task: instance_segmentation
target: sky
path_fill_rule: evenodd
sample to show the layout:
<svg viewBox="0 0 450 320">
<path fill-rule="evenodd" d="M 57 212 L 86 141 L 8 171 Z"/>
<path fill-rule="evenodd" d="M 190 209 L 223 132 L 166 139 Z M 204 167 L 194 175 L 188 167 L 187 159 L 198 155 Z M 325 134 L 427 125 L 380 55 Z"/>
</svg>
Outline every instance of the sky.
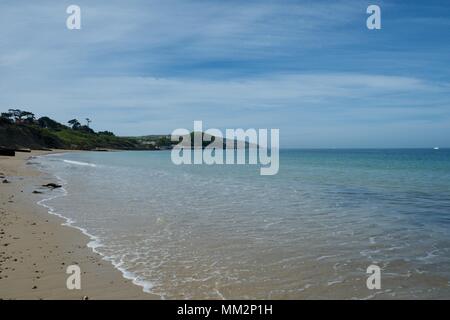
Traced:
<svg viewBox="0 0 450 320">
<path fill-rule="evenodd" d="M 282 147 L 328 148 L 365 147 L 450 147 L 450 1 L 367 1 L 353 0 L 331 1 L 197 0 L 123 1 L 89 0 L 53 1 L 1 0 L 0 5 L 0 111 L 18 107 L 64 123 L 73 118 L 92 120 L 91 126 L 96 130 L 109 130 L 121 135 L 169 134 L 178 127 L 193 130 L 193 120 L 202 120 L 205 128 L 278 128 Z M 69 30 L 66 26 L 66 8 L 73 3 L 81 7 L 81 30 Z M 367 6 L 375 4 L 381 7 L 381 30 L 369 30 L 366 26 Z"/>
</svg>

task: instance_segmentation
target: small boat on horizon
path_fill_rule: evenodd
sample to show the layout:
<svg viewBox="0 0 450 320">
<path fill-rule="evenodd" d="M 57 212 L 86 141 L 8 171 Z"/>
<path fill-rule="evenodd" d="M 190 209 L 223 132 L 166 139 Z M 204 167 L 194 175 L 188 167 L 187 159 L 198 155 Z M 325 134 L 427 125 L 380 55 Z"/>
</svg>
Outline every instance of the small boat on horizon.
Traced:
<svg viewBox="0 0 450 320">
<path fill-rule="evenodd" d="M 439 150 L 439 147 L 435 147 L 432 149 L 436 150 Z"/>
</svg>

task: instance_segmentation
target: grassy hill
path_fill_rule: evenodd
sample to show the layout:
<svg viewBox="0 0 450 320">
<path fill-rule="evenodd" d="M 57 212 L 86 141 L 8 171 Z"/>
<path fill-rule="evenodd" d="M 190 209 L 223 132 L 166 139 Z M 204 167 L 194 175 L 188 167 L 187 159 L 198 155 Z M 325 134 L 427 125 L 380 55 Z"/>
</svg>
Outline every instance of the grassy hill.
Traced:
<svg viewBox="0 0 450 320">
<path fill-rule="evenodd" d="M 10 113 L 2 113 L 0 120 L 0 147 L 13 148 L 13 149 L 22 148 L 38 149 L 49 148 L 57 148 L 87 150 L 104 149 L 139 150 L 154 150 L 159 148 L 158 143 L 152 144 L 142 143 L 138 138 L 119 137 L 108 131 L 100 132 L 95 132 L 87 126 L 81 126 L 78 122 L 74 122 L 73 127 L 66 126 L 47 117 L 43 117 L 36 120 L 34 117 L 24 118 L 20 118 L 20 113 L 15 117 Z M 32 113 L 20 111 L 27 115 Z"/>
<path fill-rule="evenodd" d="M 152 135 L 132 137 L 121 137 L 115 136 L 111 131 L 96 132 L 87 125 L 81 125 L 79 121 L 75 119 L 68 121 L 71 126 L 67 126 L 60 123 L 47 117 L 35 118 L 33 113 L 16 109 L 10 109 L 9 112 L 1 113 L 0 118 L 0 147 L 15 149 L 25 148 L 36 149 L 47 149 L 52 148 L 82 150 L 114 149 L 123 150 L 154 150 L 169 149 L 176 143 L 171 141 L 170 135 Z M 212 141 L 218 140 L 218 145 L 222 145 L 226 149 L 226 139 L 222 138 L 209 136 L 207 140 Z M 183 144 L 184 147 L 194 147 L 194 133 L 191 131 L 191 141 Z M 204 148 L 208 146 L 210 142 L 203 141 L 202 146 Z M 245 141 L 245 147 L 257 147 Z M 206 134 L 202 133 L 204 139 Z M 90 120 L 86 119 L 89 125 Z"/>
<path fill-rule="evenodd" d="M 12 124 L 0 124 L 0 146 L 11 148 L 29 148 L 33 149 L 52 148 L 75 149 L 85 150 L 102 149 L 121 149 L 125 150 L 156 149 L 152 146 L 146 146 L 139 143 L 134 139 L 114 136 L 97 133 L 91 133 L 78 131 L 68 128 L 57 130 L 39 127 L 34 125 Z"/>
</svg>

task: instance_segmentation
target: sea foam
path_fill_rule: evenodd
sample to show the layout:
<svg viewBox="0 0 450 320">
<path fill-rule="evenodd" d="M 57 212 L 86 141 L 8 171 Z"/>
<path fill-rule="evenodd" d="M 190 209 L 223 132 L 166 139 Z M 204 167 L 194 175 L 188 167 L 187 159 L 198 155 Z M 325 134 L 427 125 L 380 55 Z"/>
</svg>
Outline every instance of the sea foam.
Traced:
<svg viewBox="0 0 450 320">
<path fill-rule="evenodd" d="M 97 167 L 97 165 L 90 163 L 77 161 L 69 160 L 63 160 L 63 162 L 76 165 L 85 166 Z"/>
</svg>

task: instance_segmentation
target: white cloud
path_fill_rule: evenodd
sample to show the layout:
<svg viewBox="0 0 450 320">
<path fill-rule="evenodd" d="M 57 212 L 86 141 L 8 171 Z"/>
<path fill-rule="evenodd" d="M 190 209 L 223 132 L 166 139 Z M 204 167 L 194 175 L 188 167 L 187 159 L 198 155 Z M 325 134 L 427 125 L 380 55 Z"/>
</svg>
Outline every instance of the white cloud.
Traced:
<svg viewBox="0 0 450 320">
<path fill-rule="evenodd" d="M 416 123 L 421 118 L 444 122 L 448 119 L 449 85 L 443 76 L 440 83 L 410 72 L 406 48 L 397 64 L 385 54 L 373 58 L 382 61 L 372 66 L 364 60 L 369 54 L 365 51 L 359 54 L 364 58 L 362 65 L 340 62 L 333 54 L 346 55 L 348 47 L 358 52 L 363 44 L 380 38 L 374 35 L 369 40 L 363 29 L 353 30 L 355 25 L 365 27 L 365 7 L 360 1 L 311 1 L 307 3 L 290 1 L 187 1 L 183 0 L 137 1 L 99 1 L 77 0 L 82 12 L 82 31 L 70 31 L 65 28 L 66 8 L 69 3 L 49 1 L 23 1 L 19 7 L 15 1 L 3 1 L 0 5 L 0 38 L 8 41 L 0 41 L 0 108 L 5 109 L 11 106 L 23 107 L 42 115 L 49 115 L 63 122 L 74 117 L 92 117 L 96 128 L 113 130 L 120 134 L 140 134 L 168 132 L 177 127 L 191 125 L 193 119 L 201 119 L 213 126 L 241 126 L 280 127 L 293 139 L 304 130 L 317 133 L 318 127 L 338 132 L 352 128 L 357 132 L 377 121 L 381 133 L 383 123 Z M 335 66 L 338 72 L 324 71 L 321 62 Z M 395 76 L 398 63 L 402 65 L 405 76 Z M 316 58 L 315 54 L 329 53 L 326 58 Z M 232 70 L 227 66 L 235 62 L 239 65 Z M 425 67 L 431 61 L 419 59 Z M 285 67 L 277 71 L 278 63 Z M 256 71 L 252 63 L 259 63 Z M 392 53 L 383 46 L 383 52 Z M 352 52 L 347 61 L 355 57 Z M 387 67 L 380 71 L 379 65 Z"/>
<path fill-rule="evenodd" d="M 428 102 L 429 95 L 445 92 L 441 87 L 415 78 L 357 74 L 312 74 L 300 75 L 296 74 L 254 78 L 215 80 L 182 79 L 138 77 L 120 77 L 55 80 L 40 80 L 40 84 L 4 83 L 8 92 L 15 92 L 19 95 L 1 97 L 0 102 L 4 105 L 24 105 L 39 113 L 57 114 L 61 118 L 66 114 L 75 114 L 81 117 L 87 116 L 94 117 L 92 113 L 109 111 L 115 115 L 124 113 L 128 119 L 142 122 L 146 115 L 159 118 L 158 113 L 162 113 L 168 122 L 160 125 L 160 129 L 171 132 L 171 119 L 177 119 L 179 115 L 191 121 L 193 117 L 205 117 L 211 120 L 220 119 L 226 125 L 233 126 L 233 121 L 239 121 L 236 114 L 247 116 L 268 110 L 275 113 L 287 110 L 298 112 L 305 110 L 309 112 L 318 108 L 326 109 L 334 108 L 350 110 L 361 110 L 376 106 L 384 107 L 397 104 L 401 105 L 410 100 L 412 96 L 416 97 L 416 103 Z M 109 119 L 114 127 L 122 122 L 123 118 Z M 231 117 L 223 116 L 228 111 Z M 356 106 L 354 100 L 359 101 Z"/>
</svg>

